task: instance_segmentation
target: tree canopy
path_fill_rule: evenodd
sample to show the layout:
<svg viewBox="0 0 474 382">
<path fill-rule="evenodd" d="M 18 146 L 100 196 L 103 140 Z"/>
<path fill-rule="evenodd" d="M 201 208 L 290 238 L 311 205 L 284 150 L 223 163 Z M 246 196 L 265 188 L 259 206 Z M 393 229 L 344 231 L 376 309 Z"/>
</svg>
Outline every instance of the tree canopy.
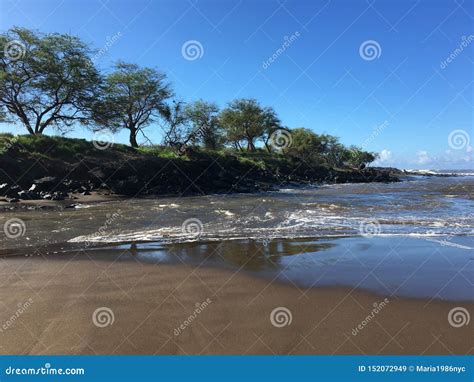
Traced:
<svg viewBox="0 0 474 382">
<path fill-rule="evenodd" d="M 65 34 L 48 34 L 44 35 L 24 28 L 14 28 L 9 31 L 0 35 L 0 115 L 3 121 L 20 122 L 30 134 L 42 134 L 46 128 L 53 127 L 64 133 L 77 122 L 88 124 L 90 120 L 91 102 L 96 98 L 98 89 L 101 81 L 100 76 L 91 59 L 92 50 L 78 38 Z"/>
<path fill-rule="evenodd" d="M 222 130 L 219 123 L 218 112 L 219 114 L 219 107 L 215 103 L 199 100 L 186 106 L 185 111 L 187 117 L 191 125 L 191 129 L 189 134 L 194 145 L 201 144 L 206 148 L 215 150 L 222 145 Z"/>
<path fill-rule="evenodd" d="M 137 136 L 140 131 L 146 139 L 144 129 L 150 126 L 161 127 L 164 144 L 172 147 L 180 153 L 184 153 L 183 147 L 200 146 L 206 149 L 214 150 L 229 146 L 240 151 L 266 150 L 270 153 L 275 151 L 313 163 L 337 167 L 362 168 L 375 159 L 377 155 L 355 146 L 346 147 L 334 135 L 318 134 L 308 128 L 284 129 L 276 112 L 272 107 L 263 106 L 254 98 L 242 98 L 233 100 L 221 111 L 216 103 L 200 99 L 190 103 L 174 98 L 174 93 L 166 75 L 154 68 L 141 67 L 134 63 L 117 62 L 107 74 L 101 74 L 93 59 L 94 50 L 80 39 L 71 35 L 54 33 L 44 34 L 23 28 L 15 27 L 4 33 L 0 33 L 0 122 L 20 123 L 31 134 L 42 134 L 49 126 L 64 134 L 73 129 L 78 123 L 96 130 L 108 129 L 112 132 L 128 129 L 130 145 L 138 148 Z"/>
<path fill-rule="evenodd" d="M 220 122 L 226 133 L 227 140 L 233 144 L 235 148 L 242 149 L 242 144 L 246 144 L 247 151 L 255 151 L 256 147 L 256 140 L 266 138 L 265 144 L 267 144 L 268 138 L 272 129 L 278 128 L 279 122 L 276 114 L 272 108 L 264 108 L 254 99 L 237 99 L 229 103 L 228 107 L 223 110 L 220 115 Z"/>
<path fill-rule="evenodd" d="M 114 71 L 107 76 L 101 92 L 101 96 L 94 108 L 94 119 L 99 127 L 105 127 L 115 131 L 128 128 L 131 147 L 138 147 L 137 133 L 152 123 L 155 118 L 169 116 L 169 110 L 166 102 L 172 95 L 171 87 L 167 80 L 166 75 L 154 69 L 148 68 L 141 68 L 137 65 L 121 62 L 114 65 Z"/>
</svg>

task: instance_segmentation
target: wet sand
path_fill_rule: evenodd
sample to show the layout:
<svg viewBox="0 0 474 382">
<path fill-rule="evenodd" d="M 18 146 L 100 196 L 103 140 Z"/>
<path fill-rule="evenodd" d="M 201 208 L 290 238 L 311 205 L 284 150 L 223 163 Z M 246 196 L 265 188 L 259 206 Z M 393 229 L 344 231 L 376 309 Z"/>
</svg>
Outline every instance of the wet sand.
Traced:
<svg viewBox="0 0 474 382">
<path fill-rule="evenodd" d="M 0 259 L 1 284 L 0 293 L 0 354 L 472 354 L 472 324 L 456 328 L 448 323 L 448 312 L 459 305 L 473 314 L 474 303 L 431 300 L 390 298 L 367 323 L 361 323 L 374 310 L 374 304 L 383 302 L 385 297 L 348 288 L 320 288 L 306 289 L 252 277 L 239 271 L 187 265 L 150 264 L 131 260 L 124 262 L 101 256 L 99 252 L 79 253 L 58 257 L 13 257 Z M 285 307 L 291 313 L 291 324 L 280 327 L 273 326 L 270 318 L 272 310 Z M 96 326 L 93 319 L 94 312 L 100 308 L 103 314 L 96 316 Z M 360 323 L 362 327 L 354 336 L 353 331 Z"/>
<path fill-rule="evenodd" d="M 93 191 L 88 195 L 84 195 L 77 193 L 71 193 L 70 197 L 60 201 L 50 200 L 25 200 L 23 199 L 18 202 L 14 203 L 9 202 L 7 198 L 0 197 L 0 211 L 30 210 L 37 209 L 45 209 L 60 210 L 67 206 L 73 205 L 92 204 L 96 204 L 117 201 L 127 200 L 127 198 L 113 194 L 106 194 Z"/>
</svg>

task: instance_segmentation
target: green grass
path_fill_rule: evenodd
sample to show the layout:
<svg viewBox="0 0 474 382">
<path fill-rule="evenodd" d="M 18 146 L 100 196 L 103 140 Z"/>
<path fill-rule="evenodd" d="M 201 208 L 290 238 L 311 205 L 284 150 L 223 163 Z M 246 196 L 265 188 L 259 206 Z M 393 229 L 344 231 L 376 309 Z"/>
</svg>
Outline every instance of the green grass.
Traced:
<svg viewBox="0 0 474 382">
<path fill-rule="evenodd" d="M 186 157 L 178 155 L 178 153 L 170 147 L 164 146 L 154 145 L 152 146 L 143 146 L 138 148 L 138 152 L 145 154 L 157 156 L 163 158 L 172 159 L 176 159 L 180 158 L 183 159 Z"/>
<path fill-rule="evenodd" d="M 244 165 L 249 165 L 264 170 L 271 170 L 274 168 L 284 166 L 292 166 L 293 164 L 291 159 L 284 155 L 276 153 L 269 153 L 263 150 L 259 150 L 254 152 L 245 152 L 228 149 L 212 150 L 201 148 L 193 148 L 193 156 L 190 158 L 184 155 L 179 155 L 173 148 L 166 146 L 154 145 L 152 146 L 143 146 L 138 149 L 140 153 L 157 156 L 157 157 L 169 159 L 177 159 L 187 161 L 201 159 L 208 159 L 220 161 L 230 161 L 229 162 L 236 160 Z"/>
<path fill-rule="evenodd" d="M 106 156 L 113 152 L 120 152 L 125 153 L 134 151 L 129 146 L 114 143 L 112 147 L 105 150 L 98 150 L 91 141 L 87 141 L 83 139 L 66 138 L 57 136 L 35 135 L 22 135 L 14 136 L 10 133 L 0 134 L 0 152 L 4 153 L 10 150 L 17 150 L 21 152 L 26 152 L 37 156 L 39 155 L 44 157 L 68 160 L 75 160 L 77 156 Z"/>
<path fill-rule="evenodd" d="M 300 160 L 290 156 L 279 153 L 269 153 L 263 149 L 258 149 L 254 152 L 238 151 L 228 148 L 217 150 L 211 150 L 200 148 L 194 148 L 191 158 L 184 155 L 180 155 L 171 147 L 158 145 L 142 146 L 136 150 L 127 145 L 114 143 L 111 147 L 104 150 L 97 149 L 92 142 L 84 139 L 68 138 L 58 136 L 36 135 L 21 135 L 17 136 L 7 133 L 0 133 L 0 154 L 16 150 L 40 158 L 59 159 L 68 162 L 75 162 L 80 157 L 87 156 L 112 159 L 118 156 L 127 155 L 150 155 L 166 159 L 189 161 L 204 159 L 218 161 L 223 165 L 235 165 L 236 159 L 241 165 L 254 167 L 266 171 L 289 171 L 301 164 Z"/>
</svg>

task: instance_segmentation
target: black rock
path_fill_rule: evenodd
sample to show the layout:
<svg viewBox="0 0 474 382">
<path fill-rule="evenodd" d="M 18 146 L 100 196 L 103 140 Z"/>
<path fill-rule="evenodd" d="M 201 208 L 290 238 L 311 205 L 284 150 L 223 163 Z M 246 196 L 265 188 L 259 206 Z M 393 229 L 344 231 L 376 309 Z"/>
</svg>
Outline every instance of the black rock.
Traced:
<svg viewBox="0 0 474 382">
<path fill-rule="evenodd" d="M 79 181 L 75 180 L 68 179 L 64 181 L 63 184 L 65 186 L 69 189 L 67 190 L 73 190 L 78 189 L 81 187 L 81 183 Z"/>
<path fill-rule="evenodd" d="M 119 194 L 128 195 L 134 195 L 145 190 L 145 184 L 141 181 L 138 180 L 136 176 L 131 176 L 124 180 L 120 180 L 112 187 L 115 192 Z"/>
<path fill-rule="evenodd" d="M 16 198 L 18 197 L 18 193 L 23 190 L 18 186 L 16 185 L 13 186 L 5 188 L 2 194 L 2 196 L 4 196 L 10 198 Z"/>
<path fill-rule="evenodd" d="M 32 200 L 37 200 L 41 199 L 41 197 L 39 193 L 37 192 L 28 192 L 28 197 Z"/>
<path fill-rule="evenodd" d="M 56 184 L 57 182 L 57 178 L 52 176 L 49 176 L 38 179 L 36 179 L 35 178 L 34 183 L 38 185 L 51 184 Z"/>
<path fill-rule="evenodd" d="M 56 192 L 54 192 L 51 199 L 56 201 L 60 201 L 65 199 L 68 195 L 67 193 L 60 191 Z"/>
</svg>

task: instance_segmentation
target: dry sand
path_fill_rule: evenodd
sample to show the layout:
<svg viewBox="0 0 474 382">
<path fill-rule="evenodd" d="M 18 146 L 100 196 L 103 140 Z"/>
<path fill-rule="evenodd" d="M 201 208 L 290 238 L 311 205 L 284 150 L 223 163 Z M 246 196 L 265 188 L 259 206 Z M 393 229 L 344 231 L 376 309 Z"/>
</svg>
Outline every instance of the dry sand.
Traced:
<svg viewBox="0 0 474 382">
<path fill-rule="evenodd" d="M 278 284 L 227 270 L 176 265 L 145 264 L 132 261 L 105 261 L 80 252 L 73 258 L 12 257 L 0 259 L 1 286 L 0 293 L 0 353 L 5 354 L 467 354 L 472 354 L 472 324 L 458 328 L 452 327 L 448 322 L 448 311 L 458 305 L 474 313 L 473 303 L 450 302 L 389 298 L 389 302 L 355 337 L 352 332 L 372 310 L 374 303 L 383 301 L 384 297 L 350 289 L 334 288 L 303 290 L 293 286 Z M 288 326 L 276 327 L 270 322 L 270 314 L 276 307 L 285 307 L 291 312 L 292 320 Z M 115 319 L 112 324 L 101 328 L 93 324 L 93 312 L 102 307 L 110 308 Z M 208 300 L 208 305 L 177 335 L 176 331 L 195 311 L 197 304 Z"/>
</svg>

